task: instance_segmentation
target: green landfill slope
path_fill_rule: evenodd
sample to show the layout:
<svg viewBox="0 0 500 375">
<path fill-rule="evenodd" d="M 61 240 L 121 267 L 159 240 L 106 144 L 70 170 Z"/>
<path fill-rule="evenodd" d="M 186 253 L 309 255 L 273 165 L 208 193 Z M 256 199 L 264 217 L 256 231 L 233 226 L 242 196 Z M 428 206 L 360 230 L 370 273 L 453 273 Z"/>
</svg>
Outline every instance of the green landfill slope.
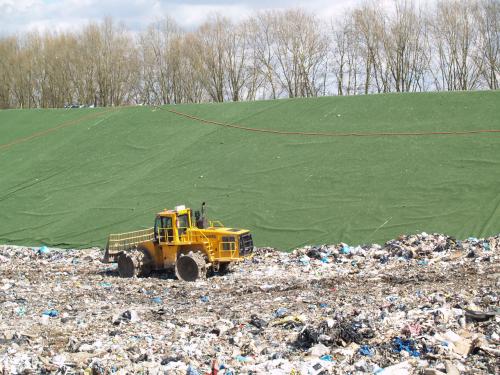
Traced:
<svg viewBox="0 0 500 375">
<path fill-rule="evenodd" d="M 283 135 L 248 131 L 199 122 L 167 111 L 171 109 L 202 118 L 254 128 L 305 132 L 428 132 L 500 129 L 500 91 L 488 92 L 371 95 L 352 97 L 331 97 L 238 103 L 92 109 L 0 110 L 0 243 L 73 247 L 104 246 L 108 233 L 118 233 L 152 226 L 155 212 L 182 203 L 195 208 L 206 200 L 210 218 L 220 220 L 229 226 L 252 229 L 256 245 L 290 249 L 301 245 L 345 242 L 351 244 L 383 242 L 402 233 L 443 232 L 460 238 L 491 235 L 500 232 L 500 133 L 461 135 L 393 136 L 350 137 Z"/>
</svg>

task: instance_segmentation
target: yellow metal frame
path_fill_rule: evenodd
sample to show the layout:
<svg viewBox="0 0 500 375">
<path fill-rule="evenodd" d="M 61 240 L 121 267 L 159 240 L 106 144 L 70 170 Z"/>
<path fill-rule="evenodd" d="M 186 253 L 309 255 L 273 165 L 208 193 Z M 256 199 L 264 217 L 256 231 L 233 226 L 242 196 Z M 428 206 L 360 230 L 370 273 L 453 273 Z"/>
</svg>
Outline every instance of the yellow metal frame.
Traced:
<svg viewBox="0 0 500 375">
<path fill-rule="evenodd" d="M 154 228 L 152 227 L 147 229 L 117 234 L 110 234 L 109 237 L 107 247 L 109 251 L 124 250 L 133 248 L 140 243 L 154 239 Z"/>
<path fill-rule="evenodd" d="M 236 245 L 236 241 L 232 241 L 230 242 L 219 242 L 219 253 L 221 257 L 226 258 L 237 258 L 236 254 L 238 250 L 237 251 Z M 224 249 L 225 245 L 229 245 L 229 249 Z"/>
<path fill-rule="evenodd" d="M 157 232 L 158 239 L 160 243 L 170 243 L 174 242 L 175 238 L 174 228 L 172 227 L 164 227 L 166 228 L 159 227 L 158 229 L 157 227 L 158 234 Z M 173 232 L 170 233 L 172 233 L 170 236 L 169 231 L 169 230 Z M 169 241 L 170 237 L 173 240 Z M 163 232 L 164 234 L 162 235 L 161 233 Z"/>
<path fill-rule="evenodd" d="M 221 221 L 215 220 L 213 221 L 209 221 L 209 226 L 212 227 L 224 227 L 224 225 Z"/>
</svg>

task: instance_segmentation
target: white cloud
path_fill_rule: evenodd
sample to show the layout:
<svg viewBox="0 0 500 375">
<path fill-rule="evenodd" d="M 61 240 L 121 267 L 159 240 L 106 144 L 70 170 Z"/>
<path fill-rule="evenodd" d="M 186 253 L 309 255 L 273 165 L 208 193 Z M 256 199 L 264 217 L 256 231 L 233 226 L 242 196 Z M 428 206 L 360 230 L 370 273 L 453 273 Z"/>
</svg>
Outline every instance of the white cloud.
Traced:
<svg viewBox="0 0 500 375">
<path fill-rule="evenodd" d="M 237 21 L 247 17 L 255 11 L 263 9 L 281 9 L 289 7 L 300 7 L 310 10 L 323 18 L 329 18 L 347 7 L 359 2 L 361 0 L 298 0 L 294 1 L 280 0 L 233 1 L 229 0 L 204 0 L 200 1 L 192 0 L 183 1 L 177 0 L 164 1 L 160 0 L 129 0 L 125 1 L 117 0 L 0 0 L 0 35 L 35 30 L 46 31 L 75 30 L 91 21 L 99 21 L 108 16 L 123 23 L 133 31 L 139 31 L 143 29 L 150 23 L 159 19 L 167 14 L 171 16 L 182 26 L 189 28 L 195 27 L 204 21 L 207 16 L 216 12 Z"/>
<path fill-rule="evenodd" d="M 197 5 L 188 4 L 184 5 L 179 5 L 173 9 L 173 12 L 166 12 L 171 15 L 183 26 L 189 28 L 195 27 L 200 24 L 211 15 L 218 13 L 227 17 L 236 22 L 247 17 L 252 13 L 252 9 L 247 6 L 238 4 L 226 5 Z"/>
</svg>

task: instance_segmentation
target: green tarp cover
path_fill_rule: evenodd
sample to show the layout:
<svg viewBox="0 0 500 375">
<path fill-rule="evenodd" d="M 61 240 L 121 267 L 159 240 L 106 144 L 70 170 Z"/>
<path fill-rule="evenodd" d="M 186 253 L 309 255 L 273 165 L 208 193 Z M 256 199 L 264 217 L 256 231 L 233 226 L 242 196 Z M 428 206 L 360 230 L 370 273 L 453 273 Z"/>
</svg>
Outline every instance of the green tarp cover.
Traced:
<svg viewBox="0 0 500 375">
<path fill-rule="evenodd" d="M 500 129 L 500 92 L 400 94 L 190 105 L 85 109 L 17 110 L 0 110 L 0 243 L 73 247 L 104 246 L 108 233 L 124 232 L 152 226 L 155 212 L 181 204 L 196 208 L 206 200 L 210 219 L 219 219 L 228 226 L 251 229 L 257 245 L 289 249 L 302 245 L 345 242 L 352 244 L 382 242 L 403 233 L 442 232 L 459 237 L 491 235 L 500 232 L 500 134 L 350 137 L 329 137 L 259 133 L 204 123 L 168 112 L 172 109 L 207 119 L 249 127 L 289 131 L 326 132 L 419 132 Z"/>
</svg>

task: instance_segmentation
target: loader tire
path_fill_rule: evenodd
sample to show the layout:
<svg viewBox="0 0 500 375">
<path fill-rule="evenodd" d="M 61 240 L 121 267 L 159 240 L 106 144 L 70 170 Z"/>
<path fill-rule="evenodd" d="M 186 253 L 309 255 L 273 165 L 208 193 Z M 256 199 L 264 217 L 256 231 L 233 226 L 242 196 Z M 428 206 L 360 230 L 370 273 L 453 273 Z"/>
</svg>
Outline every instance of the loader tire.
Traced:
<svg viewBox="0 0 500 375">
<path fill-rule="evenodd" d="M 151 269 L 151 261 L 149 256 L 146 251 L 138 249 L 124 252 L 119 256 L 118 261 L 118 270 L 120 276 L 128 278 L 136 276 L 141 277 L 146 277 L 150 275 Z"/>
<path fill-rule="evenodd" d="M 226 275 L 231 272 L 232 267 L 232 263 L 224 262 L 226 263 L 220 263 L 218 273 L 220 275 Z"/>
<path fill-rule="evenodd" d="M 183 254 L 179 256 L 176 262 L 175 268 L 175 272 L 178 279 L 185 281 L 195 281 L 198 279 L 202 279 L 206 278 L 207 272 L 206 263 L 204 258 L 202 254 L 195 252 L 196 253 L 191 252 L 187 254 L 188 255 Z"/>
</svg>

